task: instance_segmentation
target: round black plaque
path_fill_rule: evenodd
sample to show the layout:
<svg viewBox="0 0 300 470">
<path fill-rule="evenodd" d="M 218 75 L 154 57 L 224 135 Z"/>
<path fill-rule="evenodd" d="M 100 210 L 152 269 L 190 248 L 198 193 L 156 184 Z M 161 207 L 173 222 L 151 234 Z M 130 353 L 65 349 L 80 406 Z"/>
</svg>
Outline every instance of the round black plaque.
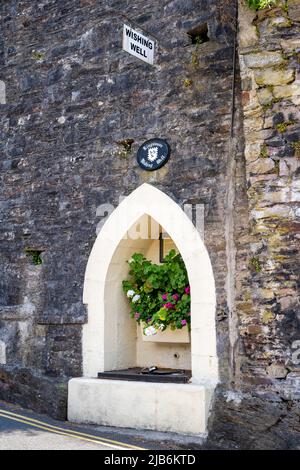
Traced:
<svg viewBox="0 0 300 470">
<path fill-rule="evenodd" d="M 168 143 L 164 140 L 159 138 L 155 138 L 145 142 L 139 149 L 137 155 L 137 159 L 139 166 L 143 169 L 147 171 L 153 171 L 158 169 L 165 165 L 169 159 L 170 155 L 170 147 Z"/>
</svg>

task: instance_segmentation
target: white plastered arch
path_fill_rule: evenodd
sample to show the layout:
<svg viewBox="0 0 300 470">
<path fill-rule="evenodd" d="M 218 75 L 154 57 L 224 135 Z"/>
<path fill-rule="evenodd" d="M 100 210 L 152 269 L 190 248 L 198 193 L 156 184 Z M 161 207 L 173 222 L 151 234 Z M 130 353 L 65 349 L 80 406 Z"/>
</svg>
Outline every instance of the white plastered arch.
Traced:
<svg viewBox="0 0 300 470">
<path fill-rule="evenodd" d="M 215 317 L 216 301 L 214 277 L 209 256 L 200 235 L 184 211 L 168 196 L 156 188 L 145 183 L 132 192 L 129 196 L 122 201 L 109 217 L 98 235 L 89 258 L 85 274 L 83 302 L 87 305 L 88 321 L 83 328 L 83 373 L 85 377 L 96 377 L 98 372 L 104 371 L 105 345 L 104 337 L 105 331 L 105 284 L 108 271 L 115 251 L 126 233 L 141 216 L 147 214 L 163 226 L 178 247 L 187 268 L 191 289 L 191 335 L 192 379 L 193 383 L 200 383 L 207 380 L 215 382 L 218 378 L 218 365 L 216 349 L 216 332 Z"/>
</svg>

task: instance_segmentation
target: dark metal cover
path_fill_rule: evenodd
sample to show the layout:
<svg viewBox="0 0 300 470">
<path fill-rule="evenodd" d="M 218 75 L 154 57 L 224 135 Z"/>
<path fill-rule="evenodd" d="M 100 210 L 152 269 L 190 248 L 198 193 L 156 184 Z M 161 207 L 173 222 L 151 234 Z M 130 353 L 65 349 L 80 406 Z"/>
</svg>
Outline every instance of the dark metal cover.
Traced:
<svg viewBox="0 0 300 470">
<path fill-rule="evenodd" d="M 188 383 L 191 377 L 191 371 L 187 371 L 183 370 L 171 372 L 167 372 L 163 369 L 159 369 L 153 373 L 146 374 L 141 372 L 144 369 L 140 368 L 132 368 L 124 370 L 106 371 L 107 372 L 98 373 L 98 378 L 101 379 L 119 380 L 134 381 L 152 382 L 175 383 Z"/>
</svg>

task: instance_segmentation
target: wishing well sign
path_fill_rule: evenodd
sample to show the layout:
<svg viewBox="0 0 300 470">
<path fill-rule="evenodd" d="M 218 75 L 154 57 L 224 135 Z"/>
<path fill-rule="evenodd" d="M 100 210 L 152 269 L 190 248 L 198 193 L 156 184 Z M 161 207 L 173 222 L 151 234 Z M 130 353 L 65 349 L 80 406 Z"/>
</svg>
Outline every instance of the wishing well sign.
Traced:
<svg viewBox="0 0 300 470">
<path fill-rule="evenodd" d="M 140 59 L 152 65 L 154 61 L 154 51 L 155 45 L 154 41 L 141 34 L 141 33 L 124 24 L 123 33 L 123 50 Z"/>
<path fill-rule="evenodd" d="M 141 168 L 147 171 L 152 171 L 157 170 L 166 164 L 170 157 L 170 147 L 168 143 L 164 140 L 159 138 L 155 138 L 145 142 L 138 150 L 137 157 L 137 162 Z"/>
</svg>

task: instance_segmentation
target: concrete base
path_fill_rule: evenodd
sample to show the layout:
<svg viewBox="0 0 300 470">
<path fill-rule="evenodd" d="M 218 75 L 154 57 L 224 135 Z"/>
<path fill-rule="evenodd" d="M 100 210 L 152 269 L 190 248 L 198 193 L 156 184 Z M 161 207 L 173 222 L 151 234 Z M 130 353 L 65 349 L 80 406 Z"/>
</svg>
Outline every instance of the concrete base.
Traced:
<svg viewBox="0 0 300 470">
<path fill-rule="evenodd" d="M 206 433 L 208 415 L 213 389 L 205 385 L 193 384 L 175 384 L 135 382 L 87 378 L 77 378 L 69 381 L 68 414 L 69 421 L 84 424 L 92 424 L 139 429 L 146 429 L 158 431 L 179 433 L 193 435 L 202 435 Z"/>
</svg>

